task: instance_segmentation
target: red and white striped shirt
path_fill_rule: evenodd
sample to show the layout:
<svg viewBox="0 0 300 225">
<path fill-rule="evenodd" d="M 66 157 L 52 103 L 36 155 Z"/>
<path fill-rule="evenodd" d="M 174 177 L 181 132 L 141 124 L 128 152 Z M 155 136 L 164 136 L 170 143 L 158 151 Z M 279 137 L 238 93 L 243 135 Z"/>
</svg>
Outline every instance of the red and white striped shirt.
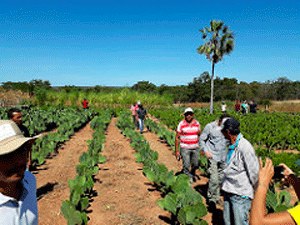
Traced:
<svg viewBox="0 0 300 225">
<path fill-rule="evenodd" d="M 180 147 L 186 149 L 194 149 L 199 148 L 199 131 L 201 131 L 201 127 L 199 122 L 198 121 L 194 119 L 191 123 L 189 123 L 185 120 L 182 120 L 179 124 L 177 128 L 177 131 L 180 136 Z"/>
</svg>

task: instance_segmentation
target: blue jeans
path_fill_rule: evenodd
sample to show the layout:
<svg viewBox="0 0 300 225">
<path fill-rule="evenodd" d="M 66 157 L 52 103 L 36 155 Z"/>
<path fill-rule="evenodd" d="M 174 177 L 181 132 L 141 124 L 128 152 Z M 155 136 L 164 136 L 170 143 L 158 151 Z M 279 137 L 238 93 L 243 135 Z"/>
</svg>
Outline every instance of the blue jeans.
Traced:
<svg viewBox="0 0 300 225">
<path fill-rule="evenodd" d="M 198 169 L 199 159 L 199 148 L 197 149 L 185 149 L 181 148 L 180 150 L 181 158 L 182 156 L 183 168 L 183 173 L 187 175 L 192 179 L 195 174 L 196 169 Z M 191 171 L 190 173 L 190 169 L 191 167 Z"/>
<path fill-rule="evenodd" d="M 247 197 L 244 197 L 237 195 L 225 192 L 224 193 L 224 210 L 223 214 L 224 220 L 225 225 L 233 225 L 231 224 L 238 225 L 248 225 L 249 223 L 249 213 L 251 206 L 251 199 Z"/>
<path fill-rule="evenodd" d="M 144 129 L 144 120 L 143 119 L 139 119 L 138 123 L 139 121 L 139 125 L 140 133 L 142 133 Z"/>
</svg>

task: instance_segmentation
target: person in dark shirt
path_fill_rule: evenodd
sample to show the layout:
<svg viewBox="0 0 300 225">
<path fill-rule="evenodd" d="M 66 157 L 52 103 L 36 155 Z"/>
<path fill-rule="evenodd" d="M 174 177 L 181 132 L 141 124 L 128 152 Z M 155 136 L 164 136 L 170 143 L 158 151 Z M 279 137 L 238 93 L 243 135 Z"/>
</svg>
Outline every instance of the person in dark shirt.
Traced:
<svg viewBox="0 0 300 225">
<path fill-rule="evenodd" d="M 20 109 L 16 108 L 11 108 L 8 112 L 7 116 L 9 117 L 7 118 L 15 122 L 21 131 L 24 137 L 30 137 L 29 130 L 28 132 L 27 126 L 26 128 L 23 124 L 22 117 L 22 113 Z"/>
<path fill-rule="evenodd" d="M 249 105 L 250 111 L 250 113 L 256 113 L 257 109 L 257 105 L 254 101 L 250 101 Z"/>
<path fill-rule="evenodd" d="M 9 120 L 12 120 L 18 127 L 22 133 L 24 137 L 30 137 L 30 134 L 28 129 L 23 124 L 22 117 L 22 113 L 20 109 L 16 108 L 11 108 L 8 112 L 8 116 Z M 32 157 L 32 153 L 30 148 L 28 162 L 28 167 L 31 171 L 32 169 L 32 164 L 31 166 Z"/>
<path fill-rule="evenodd" d="M 144 128 L 144 121 L 147 116 L 147 112 L 146 110 L 141 103 L 138 105 L 137 114 L 138 120 L 140 132 L 142 135 Z"/>
</svg>

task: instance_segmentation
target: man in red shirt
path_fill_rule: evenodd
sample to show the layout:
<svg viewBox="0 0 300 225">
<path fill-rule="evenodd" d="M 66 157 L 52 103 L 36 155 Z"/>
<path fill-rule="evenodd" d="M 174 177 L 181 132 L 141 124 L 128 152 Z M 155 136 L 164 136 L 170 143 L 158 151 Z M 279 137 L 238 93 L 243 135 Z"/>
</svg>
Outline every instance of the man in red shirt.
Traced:
<svg viewBox="0 0 300 225">
<path fill-rule="evenodd" d="M 183 161 L 183 172 L 190 177 L 191 182 L 195 180 L 195 172 L 198 167 L 199 153 L 199 137 L 201 133 L 201 127 L 198 121 L 194 119 L 194 113 L 192 108 L 187 107 L 184 112 L 185 119 L 180 122 L 177 128 L 176 136 L 175 141 L 175 154 L 177 159 L 180 160 L 181 157 Z M 179 154 L 178 146 L 180 143 L 180 152 Z"/>
<path fill-rule="evenodd" d="M 89 108 L 88 104 L 90 103 L 88 101 L 85 97 L 84 100 L 82 102 L 83 109 L 88 109 Z"/>
</svg>

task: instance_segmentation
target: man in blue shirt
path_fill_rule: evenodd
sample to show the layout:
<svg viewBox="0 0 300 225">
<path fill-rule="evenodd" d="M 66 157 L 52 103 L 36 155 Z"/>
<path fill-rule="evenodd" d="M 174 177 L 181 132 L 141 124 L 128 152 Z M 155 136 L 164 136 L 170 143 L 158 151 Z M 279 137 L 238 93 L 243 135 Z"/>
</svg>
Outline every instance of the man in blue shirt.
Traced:
<svg viewBox="0 0 300 225">
<path fill-rule="evenodd" d="M 0 216 L 0 225 L 13 225 L 17 224 L 36 225 L 38 224 L 38 215 L 36 193 L 36 178 L 28 171 L 26 169 L 28 158 L 28 153 L 35 138 L 25 138 L 17 125 L 13 121 L 5 120 L 0 120 Z"/>
<path fill-rule="evenodd" d="M 222 132 L 225 137 L 230 143 L 226 157 L 226 165 L 224 171 L 224 177 L 221 190 L 222 189 L 224 193 L 224 219 L 225 225 L 249 225 L 249 213 L 252 200 L 254 196 L 254 189 L 257 185 L 259 168 L 259 163 L 253 147 L 249 141 L 244 138 L 240 131 L 240 123 L 236 120 L 232 118 L 228 118 L 223 125 Z"/>
</svg>

